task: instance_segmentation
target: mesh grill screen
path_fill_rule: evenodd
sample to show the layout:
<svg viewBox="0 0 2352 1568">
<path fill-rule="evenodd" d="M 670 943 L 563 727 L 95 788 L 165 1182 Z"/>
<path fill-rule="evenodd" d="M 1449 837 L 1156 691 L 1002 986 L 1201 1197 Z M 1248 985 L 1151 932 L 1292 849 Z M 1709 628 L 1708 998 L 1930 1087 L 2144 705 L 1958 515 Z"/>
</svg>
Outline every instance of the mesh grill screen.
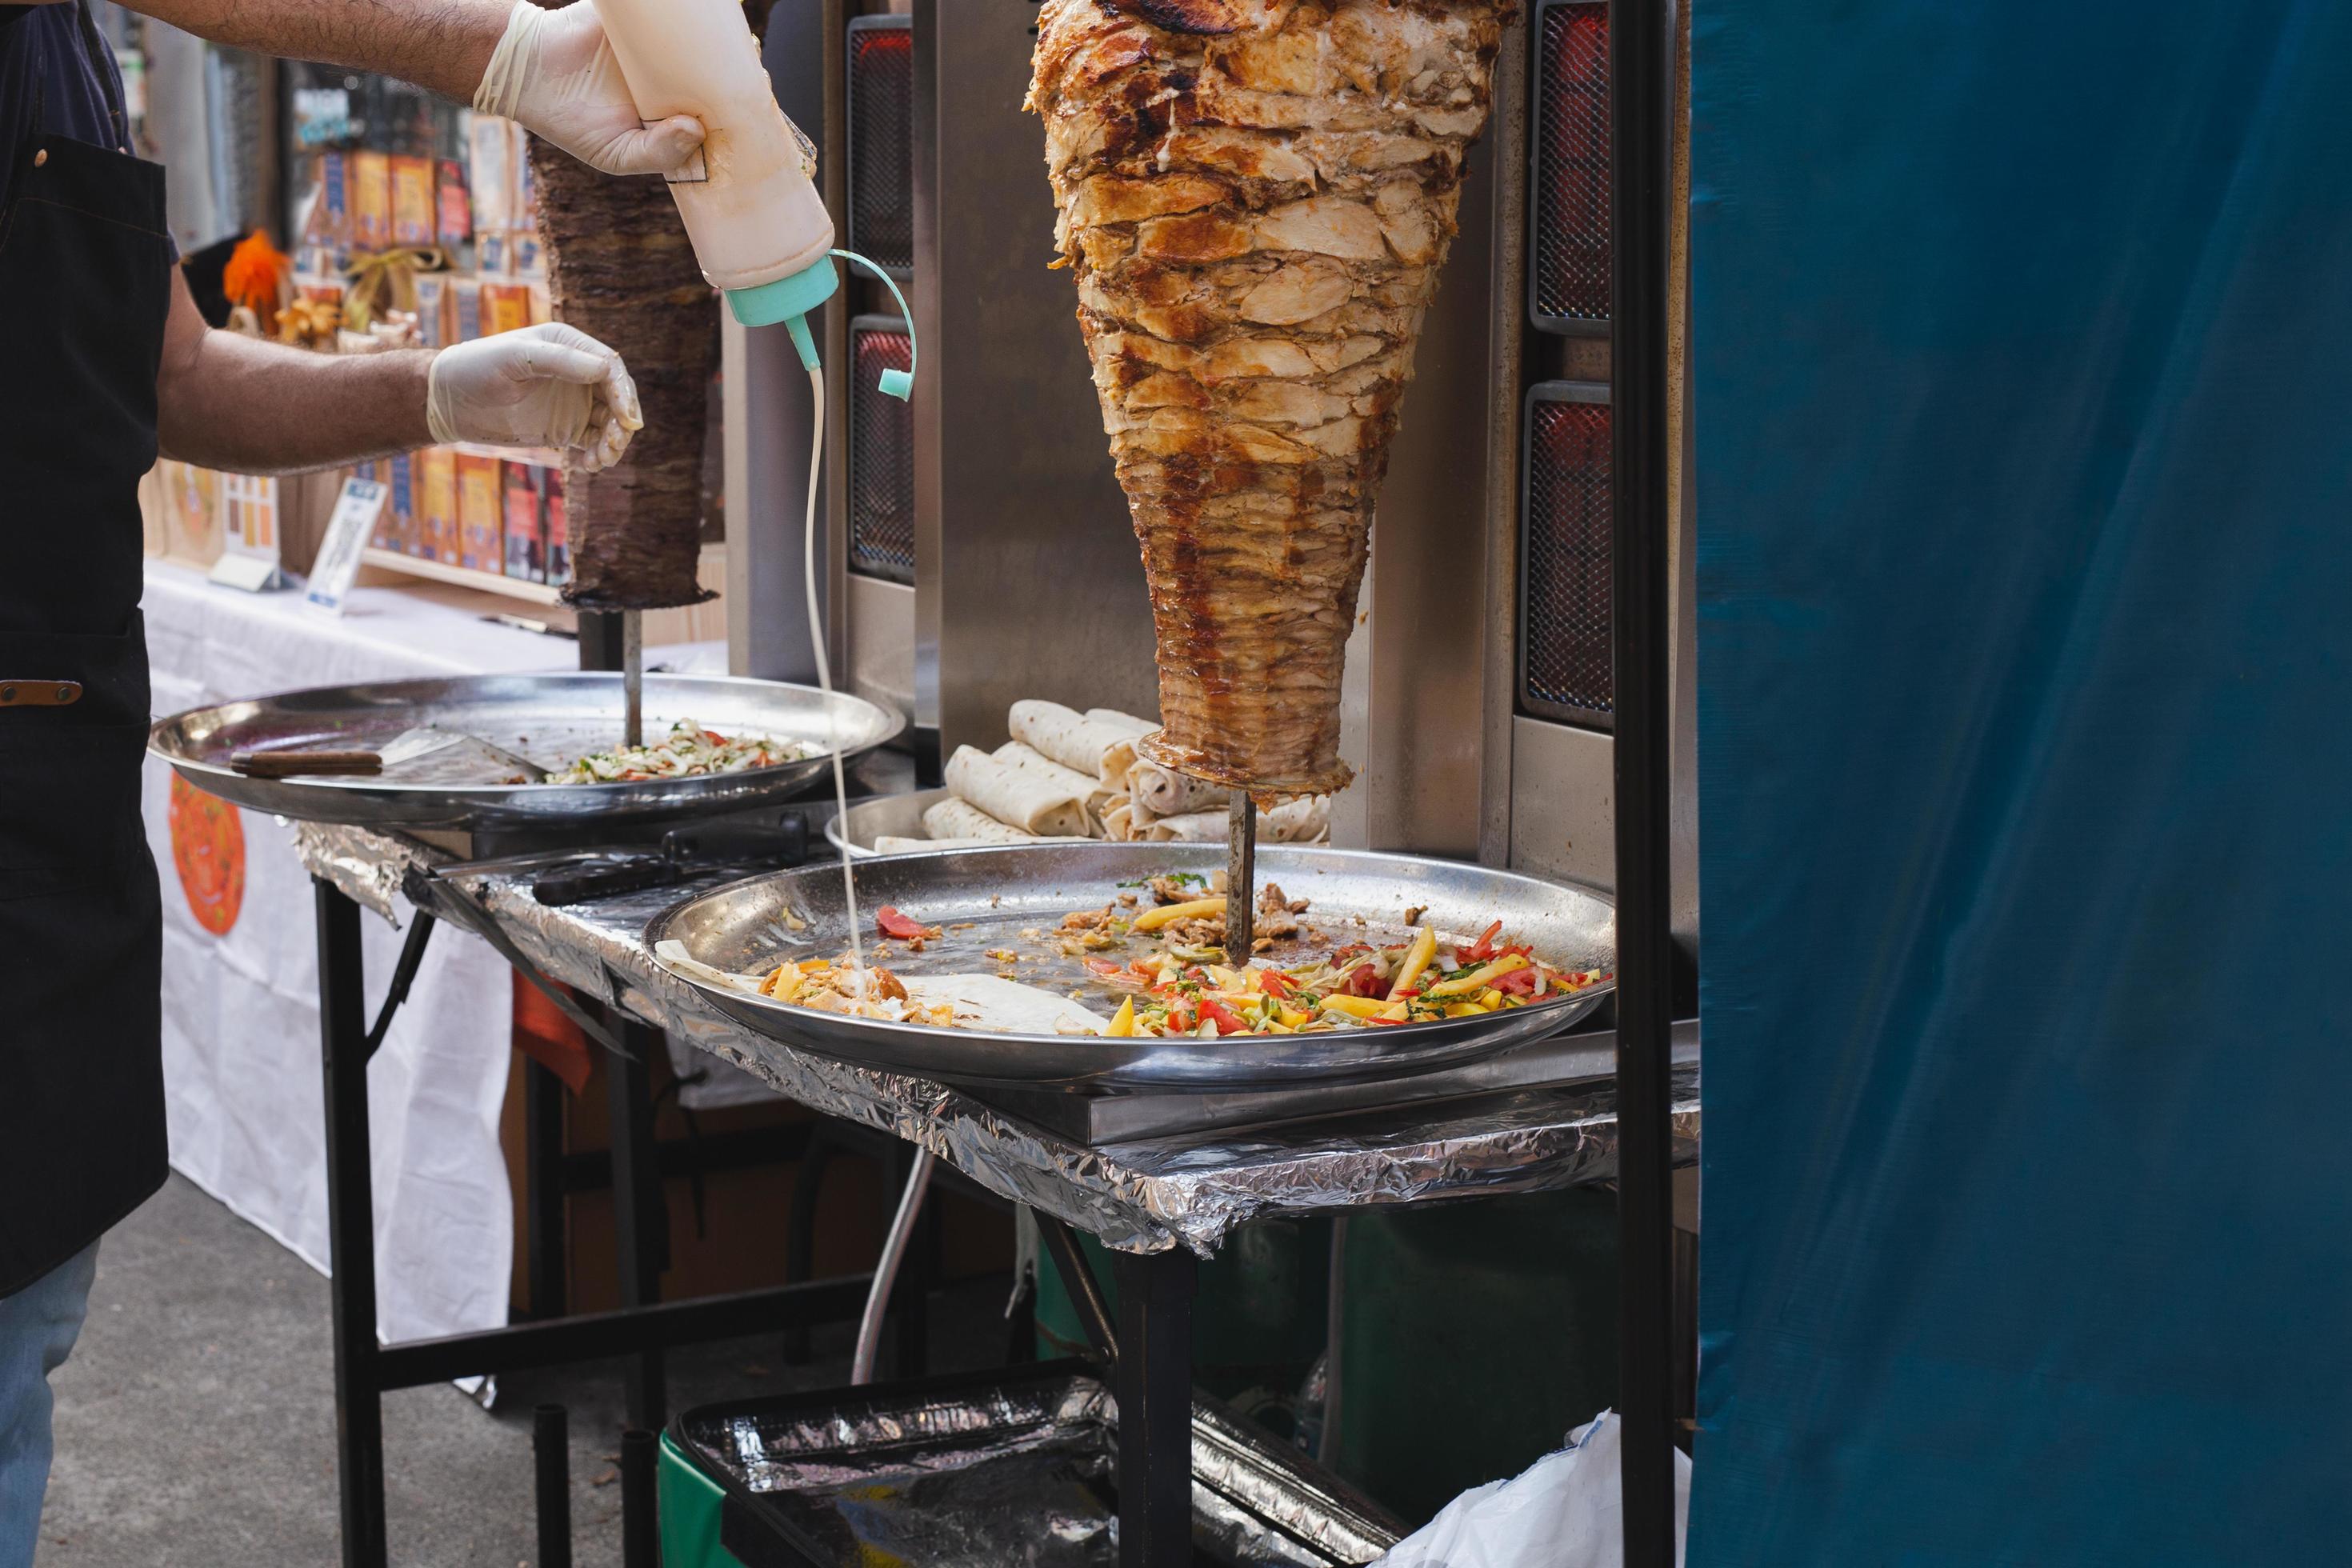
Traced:
<svg viewBox="0 0 2352 1568">
<path fill-rule="evenodd" d="M 849 570 L 908 584 L 914 581 L 913 424 L 910 405 L 880 391 L 877 384 L 883 369 L 911 369 L 910 342 L 905 331 L 854 327 L 849 398 L 849 485 L 848 504 Z"/>
<path fill-rule="evenodd" d="M 1611 179 L 1608 15 L 1606 4 L 1577 4 L 1550 6 L 1541 15 L 1538 142 L 1536 163 L 1533 287 L 1536 314 L 1556 320 L 1606 321 L 1611 315 Z"/>
<path fill-rule="evenodd" d="M 1613 710 L 1610 474 L 1612 411 L 1603 404 L 1538 401 L 1531 407 L 1526 530 L 1522 700 L 1531 710 L 1591 723 L 1604 720 Z"/>
<path fill-rule="evenodd" d="M 911 186 L 912 31 L 904 27 L 855 31 L 849 40 L 848 100 L 851 160 L 847 181 L 849 247 L 887 268 L 910 269 L 913 263 L 913 216 Z"/>
</svg>

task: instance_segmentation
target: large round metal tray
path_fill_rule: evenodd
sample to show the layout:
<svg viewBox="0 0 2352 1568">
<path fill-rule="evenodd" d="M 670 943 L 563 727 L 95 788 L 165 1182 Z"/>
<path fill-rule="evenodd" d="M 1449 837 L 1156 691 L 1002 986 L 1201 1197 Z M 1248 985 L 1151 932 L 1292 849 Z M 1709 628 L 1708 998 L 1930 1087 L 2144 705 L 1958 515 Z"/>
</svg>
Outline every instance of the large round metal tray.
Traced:
<svg viewBox="0 0 2352 1568">
<path fill-rule="evenodd" d="M 800 1008 L 699 979 L 677 965 L 667 968 L 751 1031 L 857 1064 L 951 1082 L 1206 1091 L 1402 1076 L 1453 1066 L 1564 1029 L 1598 1005 L 1611 984 L 1528 1007 L 1430 1023 L 1284 1036 L 1235 1036 L 1219 1041 L 996 1033 L 884 1023 Z M 883 963 L 903 975 L 1000 972 L 989 952 L 1014 952 L 1016 978 L 1082 999 L 1108 1016 L 1123 994 L 1043 942 L 1068 911 L 1101 908 L 1128 882 L 1167 872 L 1222 870 L 1223 846 L 1062 844 L 873 858 L 856 865 L 862 918 L 887 902 L 945 932 L 919 954 L 897 944 Z M 1562 967 L 1614 970 L 1613 906 L 1597 892 L 1480 866 L 1405 856 L 1284 847 L 1260 850 L 1257 875 L 1311 904 L 1302 921 L 1327 940 L 1298 944 L 1302 959 L 1354 941 L 1382 944 L 1406 940 L 1408 910 L 1423 908 L 1442 936 L 1474 936 L 1495 920 Z M 837 862 L 758 876 L 680 902 L 656 918 L 646 931 L 649 946 L 675 939 L 695 962 L 730 973 L 761 973 L 783 959 L 835 954 L 847 946 L 841 871 Z"/>
<path fill-rule="evenodd" d="M 742 809 L 798 793 L 830 769 L 825 755 L 745 773 L 593 784 L 399 784 L 364 777 L 255 778 L 231 769 L 229 756 L 241 750 L 379 747 L 411 727 L 434 725 L 488 740 L 551 769 L 620 742 L 624 685 L 618 673 L 566 672 L 422 679 L 310 689 L 195 710 L 162 720 L 151 731 L 150 748 L 193 784 L 236 805 L 291 818 L 372 826 L 468 828 L 658 817 Z M 904 718 L 856 697 L 783 683 L 735 678 L 647 674 L 644 681 L 644 732 L 653 739 L 687 718 L 717 731 L 840 748 L 846 763 L 887 742 L 903 728 Z"/>
</svg>

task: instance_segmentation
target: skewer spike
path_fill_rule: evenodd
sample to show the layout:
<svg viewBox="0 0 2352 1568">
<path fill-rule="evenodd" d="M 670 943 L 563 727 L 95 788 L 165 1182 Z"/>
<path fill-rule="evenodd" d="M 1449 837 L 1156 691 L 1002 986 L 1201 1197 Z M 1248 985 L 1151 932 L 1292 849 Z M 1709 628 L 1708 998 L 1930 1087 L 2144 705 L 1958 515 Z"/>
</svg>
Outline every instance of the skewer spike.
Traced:
<svg viewBox="0 0 2352 1568">
<path fill-rule="evenodd" d="M 632 747 L 643 745 L 643 679 L 644 665 L 642 614 L 635 610 L 624 610 L 623 616 L 623 667 L 625 706 L 624 743 Z"/>
<path fill-rule="evenodd" d="M 1255 904 L 1255 858 L 1256 844 L 1256 812 L 1248 790 L 1235 789 L 1229 792 L 1228 853 L 1226 900 L 1226 952 L 1229 962 L 1236 967 L 1247 962 L 1253 949 Z"/>
</svg>

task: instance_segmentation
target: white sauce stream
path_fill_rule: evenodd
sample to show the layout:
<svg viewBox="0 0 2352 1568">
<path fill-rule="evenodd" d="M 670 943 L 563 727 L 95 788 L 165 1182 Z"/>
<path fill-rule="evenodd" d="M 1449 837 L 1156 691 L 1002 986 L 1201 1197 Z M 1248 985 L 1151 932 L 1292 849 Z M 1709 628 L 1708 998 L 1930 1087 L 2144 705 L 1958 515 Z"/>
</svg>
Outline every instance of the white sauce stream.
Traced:
<svg viewBox="0 0 2352 1568">
<path fill-rule="evenodd" d="M 811 369 L 813 432 L 803 540 L 804 582 L 818 682 L 826 699 L 826 726 L 838 815 L 845 820 L 846 794 L 841 740 L 835 730 L 827 643 L 814 565 L 814 548 L 825 415 L 825 386 L 822 369 Z M 840 848 L 849 938 L 857 1002 L 866 1002 L 868 986 L 862 954 L 862 928 L 845 822 Z"/>
</svg>

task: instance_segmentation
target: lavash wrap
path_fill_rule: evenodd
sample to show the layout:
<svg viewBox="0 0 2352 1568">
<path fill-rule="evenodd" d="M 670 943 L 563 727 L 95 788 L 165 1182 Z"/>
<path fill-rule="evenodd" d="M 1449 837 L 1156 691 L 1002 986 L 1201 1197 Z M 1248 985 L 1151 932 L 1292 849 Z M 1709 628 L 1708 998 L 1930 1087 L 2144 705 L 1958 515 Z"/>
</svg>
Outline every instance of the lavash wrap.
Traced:
<svg viewBox="0 0 2352 1568">
<path fill-rule="evenodd" d="M 944 770 L 944 782 L 954 796 L 988 816 L 1034 836 L 1092 837 L 1086 793 L 1035 772 L 1012 765 L 967 744 L 959 748 Z"/>
</svg>

